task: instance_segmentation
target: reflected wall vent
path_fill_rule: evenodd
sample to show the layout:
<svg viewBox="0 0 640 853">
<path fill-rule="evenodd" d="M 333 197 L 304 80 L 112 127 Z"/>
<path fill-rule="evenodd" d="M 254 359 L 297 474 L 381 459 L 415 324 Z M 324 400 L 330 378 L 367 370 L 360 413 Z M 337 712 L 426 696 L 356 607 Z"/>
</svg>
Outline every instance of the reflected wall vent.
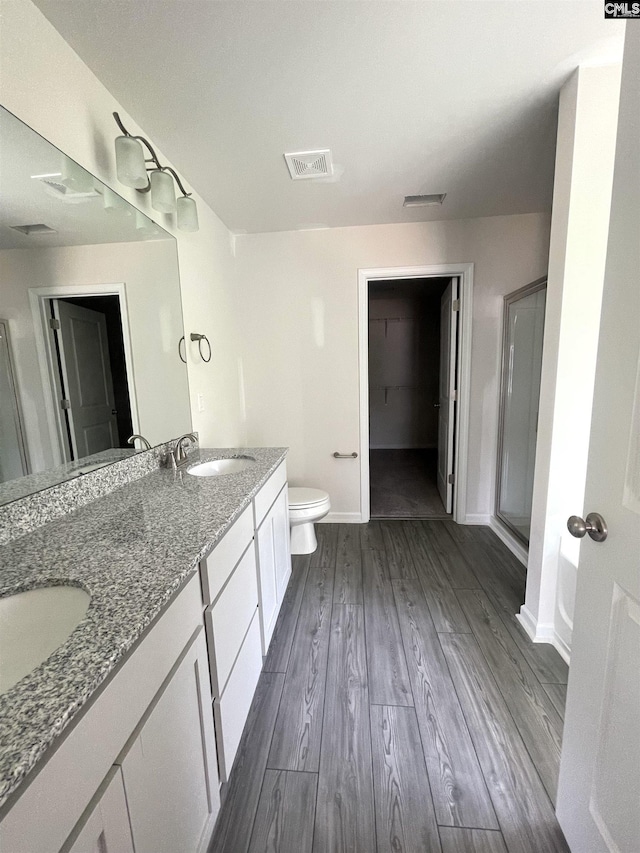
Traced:
<svg viewBox="0 0 640 853">
<path fill-rule="evenodd" d="M 287 153 L 283 154 L 292 179 L 295 180 L 319 178 L 325 178 L 333 175 L 333 165 L 331 151 L 327 149 L 302 152 Z"/>
<path fill-rule="evenodd" d="M 411 207 L 434 206 L 441 205 L 446 197 L 446 193 L 436 194 L 415 195 L 405 196 L 404 200 L 403 207 Z"/>
<path fill-rule="evenodd" d="M 100 195 L 94 186 L 88 186 L 82 189 L 73 188 L 65 185 L 58 175 L 47 175 L 43 176 L 32 176 L 43 184 L 47 193 L 52 196 L 66 203 L 81 203 L 87 201 Z"/>
<path fill-rule="evenodd" d="M 44 224 L 38 224 L 24 225 L 8 226 L 12 229 L 26 236 L 34 236 L 57 233 L 56 230 Z"/>
</svg>

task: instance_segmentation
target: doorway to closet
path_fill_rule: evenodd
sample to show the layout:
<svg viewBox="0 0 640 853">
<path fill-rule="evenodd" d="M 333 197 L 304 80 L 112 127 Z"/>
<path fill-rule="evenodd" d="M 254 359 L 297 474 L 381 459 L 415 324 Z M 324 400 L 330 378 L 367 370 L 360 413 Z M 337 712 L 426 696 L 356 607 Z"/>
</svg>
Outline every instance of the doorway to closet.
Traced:
<svg viewBox="0 0 640 853">
<path fill-rule="evenodd" d="M 370 518 L 450 518 L 453 506 L 453 459 L 456 423 L 455 402 L 457 339 L 458 279 L 450 276 L 369 281 L 368 289 L 368 369 Z"/>
</svg>

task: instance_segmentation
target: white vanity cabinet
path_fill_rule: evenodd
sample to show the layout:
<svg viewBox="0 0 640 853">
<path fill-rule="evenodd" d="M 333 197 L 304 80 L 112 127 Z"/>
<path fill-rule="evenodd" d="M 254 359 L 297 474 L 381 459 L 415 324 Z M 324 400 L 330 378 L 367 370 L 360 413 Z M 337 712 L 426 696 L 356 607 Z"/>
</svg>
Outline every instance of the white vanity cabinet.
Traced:
<svg viewBox="0 0 640 853">
<path fill-rule="evenodd" d="M 175 665 L 167 681 L 140 723 L 117 763 L 121 766 L 134 845 L 136 853 L 174 853 L 179 850 L 190 851 L 206 851 L 212 826 L 210 819 L 218 796 L 214 749 L 206 747 L 214 743 L 213 719 L 208 699 L 207 671 L 208 665 L 204 631 L 200 628 Z"/>
<path fill-rule="evenodd" d="M 259 628 L 257 571 L 252 507 L 248 506 L 201 565 L 213 704 L 215 718 L 219 774 L 222 783 L 228 779 L 262 666 L 262 659 Z"/>
<path fill-rule="evenodd" d="M 168 606 L 153 621 L 134 649 L 87 705 L 0 821 L 0 852 L 5 853 L 176 853 L 205 853 L 220 806 L 220 783 L 228 780 L 291 571 L 286 480 L 286 467 L 282 462 L 200 565 L 200 572 L 190 576 Z"/>
<path fill-rule="evenodd" d="M 201 563 L 202 583 L 209 655 L 220 781 L 228 780 L 262 667 L 291 571 L 287 494 L 286 467 L 284 461 L 276 469 L 208 557 Z"/>
<path fill-rule="evenodd" d="M 258 558 L 260 598 L 260 619 L 262 654 L 266 656 L 282 601 L 291 572 L 291 565 L 287 490 L 286 481 L 257 525 L 256 537 Z M 256 511 L 262 508 L 256 499 Z"/>
<path fill-rule="evenodd" d="M 60 853 L 134 853 L 134 849 L 123 781 L 120 767 L 113 766 L 70 837 L 61 849 Z"/>
<path fill-rule="evenodd" d="M 131 838 L 136 853 L 206 849 L 219 809 L 219 789 L 199 577 L 194 574 L 67 734 L 65 738 L 0 822 L 0 850 L 12 853 L 112 853 L 129 853 Z"/>
</svg>

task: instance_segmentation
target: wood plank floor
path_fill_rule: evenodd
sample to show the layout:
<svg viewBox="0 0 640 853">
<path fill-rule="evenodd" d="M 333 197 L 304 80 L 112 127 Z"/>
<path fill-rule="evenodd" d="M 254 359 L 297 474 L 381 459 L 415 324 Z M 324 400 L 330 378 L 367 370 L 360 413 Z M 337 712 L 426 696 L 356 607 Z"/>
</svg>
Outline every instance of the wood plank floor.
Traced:
<svg viewBox="0 0 640 853">
<path fill-rule="evenodd" d="M 223 805 L 208 853 L 569 853 L 554 812 L 568 669 L 552 647 L 531 644 L 514 617 L 524 597 L 525 570 L 489 528 L 461 527 L 450 521 L 389 521 L 357 525 L 317 524 L 318 550 L 309 557 L 294 557 L 292 575 L 229 783 L 223 792 Z"/>
</svg>

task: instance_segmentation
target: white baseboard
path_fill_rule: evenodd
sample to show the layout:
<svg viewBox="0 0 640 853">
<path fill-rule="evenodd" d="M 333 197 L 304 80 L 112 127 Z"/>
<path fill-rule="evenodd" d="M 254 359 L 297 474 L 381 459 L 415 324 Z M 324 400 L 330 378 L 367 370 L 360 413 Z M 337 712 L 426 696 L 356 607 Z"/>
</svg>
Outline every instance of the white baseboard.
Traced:
<svg viewBox="0 0 640 853">
<path fill-rule="evenodd" d="M 553 646 L 554 646 L 567 665 L 570 665 L 571 649 L 566 643 L 558 634 L 554 632 Z"/>
<path fill-rule="evenodd" d="M 361 514 L 356 512 L 354 513 L 347 513 L 331 512 L 318 523 L 348 523 L 359 524 L 363 523 Z"/>
<path fill-rule="evenodd" d="M 491 528 L 501 540 L 511 551 L 522 564 L 527 568 L 528 564 L 528 549 L 524 547 L 522 543 L 493 515 L 489 520 L 489 524 Z"/>
<path fill-rule="evenodd" d="M 516 618 L 522 626 L 529 638 L 535 643 L 546 643 L 550 644 L 555 648 L 566 663 L 570 665 L 570 649 L 557 633 L 552 623 L 539 623 L 524 604 L 520 607 L 520 612 L 516 614 Z"/>
<path fill-rule="evenodd" d="M 490 516 L 486 514 L 466 514 L 463 521 L 461 523 L 468 525 L 483 525 L 488 526 L 490 523 Z"/>
<path fill-rule="evenodd" d="M 516 617 L 531 640 L 536 642 L 538 628 L 536 619 L 524 604 L 520 608 L 520 612 L 516 614 Z"/>
</svg>

